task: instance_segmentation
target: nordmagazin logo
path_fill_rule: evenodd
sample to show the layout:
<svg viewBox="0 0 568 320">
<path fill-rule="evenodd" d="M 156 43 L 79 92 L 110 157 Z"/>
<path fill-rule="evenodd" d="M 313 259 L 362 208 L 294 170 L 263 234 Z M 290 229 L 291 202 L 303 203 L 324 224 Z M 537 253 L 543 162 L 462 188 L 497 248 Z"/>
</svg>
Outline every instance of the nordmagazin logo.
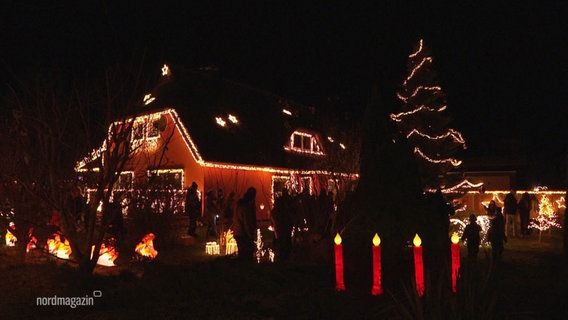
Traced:
<svg viewBox="0 0 568 320">
<path fill-rule="evenodd" d="M 83 296 L 75 296 L 71 297 L 69 296 L 59 296 L 55 295 L 50 297 L 36 297 L 36 306 L 67 306 L 72 308 L 76 308 L 78 306 L 94 306 L 94 298 L 102 297 L 102 291 L 98 290 L 94 290 L 92 296 L 87 295 Z"/>
</svg>

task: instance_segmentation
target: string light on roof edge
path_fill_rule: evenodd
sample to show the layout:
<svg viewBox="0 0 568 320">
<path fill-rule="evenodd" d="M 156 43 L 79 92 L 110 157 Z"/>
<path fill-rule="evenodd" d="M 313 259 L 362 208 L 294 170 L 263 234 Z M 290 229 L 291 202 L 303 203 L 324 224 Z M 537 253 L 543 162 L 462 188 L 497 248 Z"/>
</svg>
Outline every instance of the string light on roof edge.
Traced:
<svg viewBox="0 0 568 320">
<path fill-rule="evenodd" d="M 461 189 L 476 189 L 484 185 L 483 181 L 476 184 L 475 184 L 466 179 L 462 180 L 462 181 L 451 187 L 442 189 L 441 192 L 444 193 L 454 193 L 456 190 Z M 427 192 L 433 192 L 431 193 L 438 191 L 435 189 L 428 189 Z"/>
</svg>

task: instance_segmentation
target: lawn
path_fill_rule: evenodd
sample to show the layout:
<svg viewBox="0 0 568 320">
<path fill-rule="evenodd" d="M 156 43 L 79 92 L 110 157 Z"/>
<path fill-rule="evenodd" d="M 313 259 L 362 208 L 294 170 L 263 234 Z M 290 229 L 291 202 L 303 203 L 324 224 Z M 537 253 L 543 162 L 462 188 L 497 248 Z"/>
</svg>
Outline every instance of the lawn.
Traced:
<svg viewBox="0 0 568 320">
<path fill-rule="evenodd" d="M 202 240 L 194 244 L 161 247 L 157 239 L 158 258 L 150 262 L 133 262 L 127 257 L 121 257 L 117 267 L 97 267 L 94 277 L 79 274 L 73 264 L 47 255 L 36 250 L 29 253 L 26 265 L 18 265 L 14 248 L 0 246 L 0 283 L 2 319 L 181 319 L 395 319 L 399 318 L 496 319 L 565 319 L 567 315 L 563 304 L 568 286 L 565 259 L 562 255 L 562 230 L 543 233 L 541 243 L 536 233 L 525 239 L 509 239 L 502 261 L 494 264 L 488 257 L 491 248 L 483 248 L 476 264 L 469 264 L 465 259 L 465 248 L 462 248 L 463 277 L 456 295 L 436 285 L 426 288 L 426 296 L 419 299 L 409 285 L 413 275 L 402 281 L 399 289 L 387 289 L 382 296 L 372 296 L 369 288 L 359 284 L 351 286 L 346 275 L 346 292 L 335 292 L 334 262 L 314 263 L 303 250 L 297 250 L 288 264 L 263 263 L 250 265 L 241 263 L 231 258 L 205 255 Z M 91 304 L 86 306 L 37 306 L 37 298 L 54 297 L 90 297 Z"/>
</svg>

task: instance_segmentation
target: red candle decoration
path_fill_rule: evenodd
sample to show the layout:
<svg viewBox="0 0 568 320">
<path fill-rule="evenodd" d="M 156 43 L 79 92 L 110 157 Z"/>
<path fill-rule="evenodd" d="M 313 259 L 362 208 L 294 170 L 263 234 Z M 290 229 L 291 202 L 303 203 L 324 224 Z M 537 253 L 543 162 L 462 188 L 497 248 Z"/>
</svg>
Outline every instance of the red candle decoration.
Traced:
<svg viewBox="0 0 568 320">
<path fill-rule="evenodd" d="M 416 286 L 417 292 L 419 296 L 423 296 L 424 292 L 424 281 L 423 260 L 421 242 L 420 238 L 417 233 L 413 239 L 414 249 L 415 276 Z"/>
<path fill-rule="evenodd" d="M 382 291 L 381 276 L 381 254 L 380 239 L 377 233 L 373 237 L 372 243 L 373 241 L 373 278 L 372 295 L 380 295 L 384 292 Z"/>
<path fill-rule="evenodd" d="M 454 232 L 451 237 L 451 242 L 452 270 L 452 291 L 455 293 L 457 289 L 457 281 L 460 265 L 460 253 L 459 238 L 458 234 Z"/>
<path fill-rule="evenodd" d="M 335 257 L 336 279 L 336 290 L 339 291 L 344 291 L 345 289 L 343 270 L 343 253 L 342 246 L 341 244 L 342 240 L 339 234 L 340 233 L 337 233 L 334 239 L 335 245 Z"/>
</svg>

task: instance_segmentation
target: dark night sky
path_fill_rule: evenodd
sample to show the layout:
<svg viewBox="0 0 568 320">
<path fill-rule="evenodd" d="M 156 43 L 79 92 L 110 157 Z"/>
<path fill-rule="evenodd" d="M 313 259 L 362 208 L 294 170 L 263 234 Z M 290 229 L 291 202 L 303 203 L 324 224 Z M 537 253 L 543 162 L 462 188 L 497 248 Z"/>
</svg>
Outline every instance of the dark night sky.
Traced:
<svg viewBox="0 0 568 320">
<path fill-rule="evenodd" d="M 332 5 L 327 2 L 285 1 L 259 1 L 245 5 L 211 1 L 183 1 L 181 5 L 162 1 L 144 1 L 127 4 L 117 1 L 84 1 L 80 4 L 67 4 L 64 0 L 48 4 L 30 4 L 20 1 L 2 1 L 0 9 L 0 75 L 6 80 L 22 70 L 32 71 L 37 68 L 57 67 L 67 73 L 81 75 L 132 59 L 139 60 L 145 50 L 147 63 L 155 73 L 164 62 L 192 67 L 215 65 L 227 77 L 257 86 L 297 101 L 323 108 L 330 99 L 338 99 L 343 107 L 357 115 L 368 101 L 372 86 L 378 86 L 380 94 L 391 98 L 406 73 L 406 58 L 415 42 L 422 36 L 431 50 L 440 82 L 448 97 L 448 113 L 454 120 L 452 126 L 462 132 L 469 146 L 466 158 L 505 157 L 515 160 L 526 158 L 532 173 L 529 183 L 559 185 L 566 178 L 566 103 L 567 99 L 566 62 L 568 56 L 565 51 L 568 7 L 566 1 L 525 1 L 507 6 L 498 4 L 473 5 L 461 1 L 449 6 L 426 4 L 419 2 L 390 1 L 396 4 L 354 4 Z M 397 105 L 387 105 L 384 110 L 392 110 Z"/>
</svg>

